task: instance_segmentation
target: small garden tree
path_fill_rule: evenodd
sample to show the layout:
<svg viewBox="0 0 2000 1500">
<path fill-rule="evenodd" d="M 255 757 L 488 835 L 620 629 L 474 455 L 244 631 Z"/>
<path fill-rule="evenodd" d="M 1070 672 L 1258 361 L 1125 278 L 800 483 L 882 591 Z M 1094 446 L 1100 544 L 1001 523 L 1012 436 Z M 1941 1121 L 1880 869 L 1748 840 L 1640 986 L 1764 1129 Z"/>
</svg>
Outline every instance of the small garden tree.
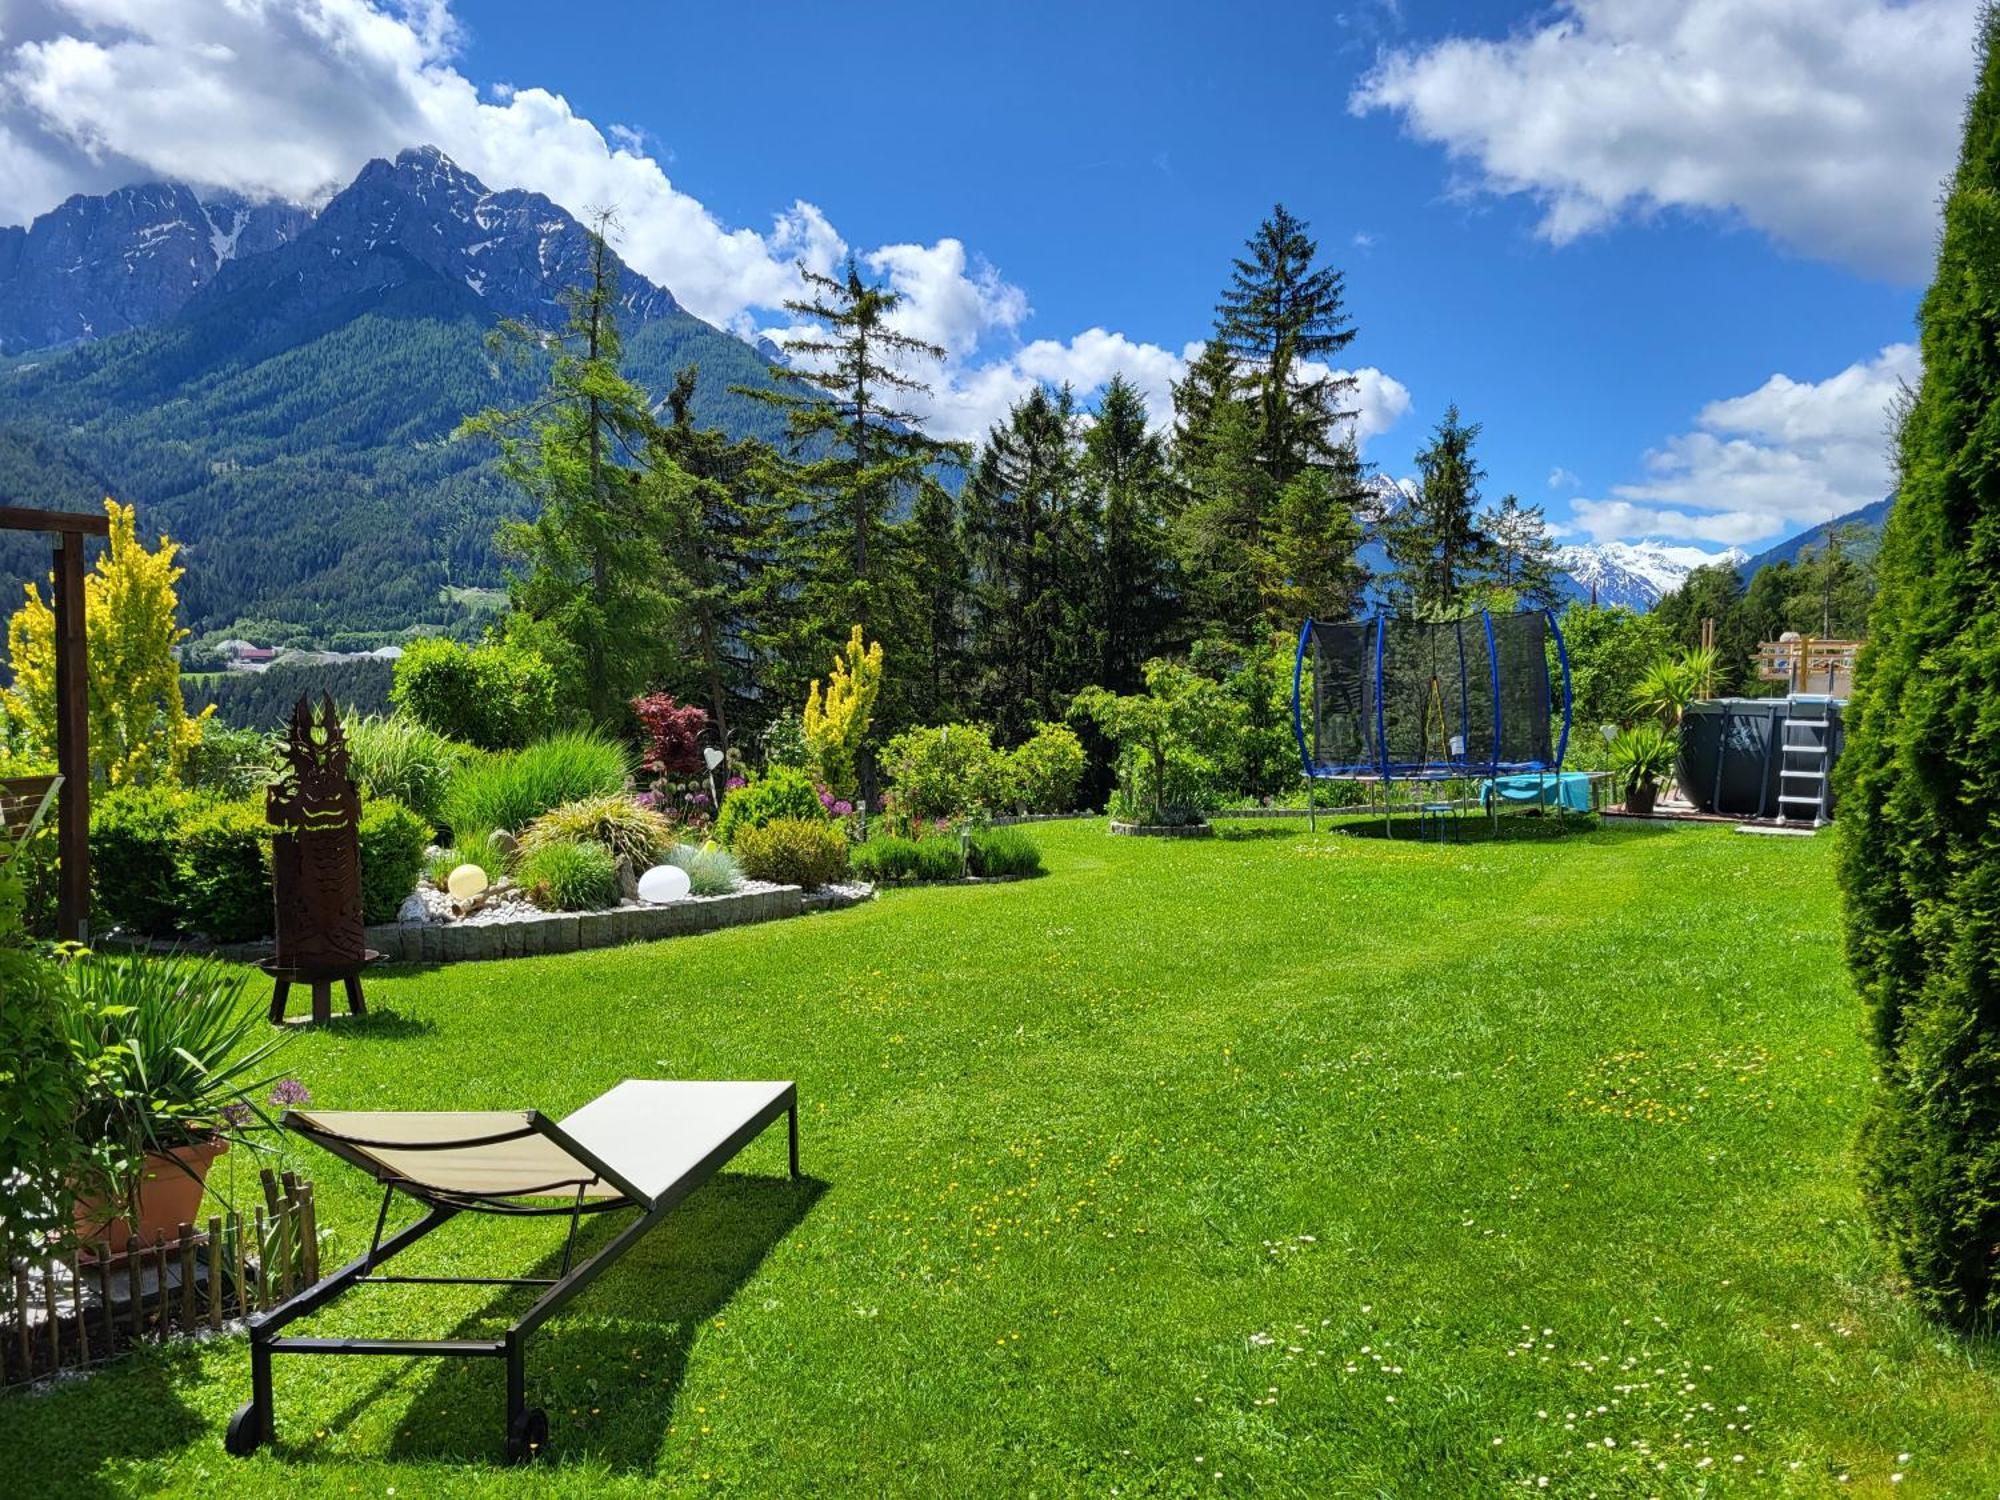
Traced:
<svg viewBox="0 0 2000 1500">
<path fill-rule="evenodd" d="M 862 626 L 855 625 L 843 653 L 835 659 L 823 693 L 819 679 L 812 682 L 803 717 L 804 735 L 823 781 L 837 794 L 851 799 L 858 786 L 858 762 L 883 680 L 883 648 L 879 642 L 864 646 Z"/>
<path fill-rule="evenodd" d="M 1145 666 L 1147 693 L 1121 696 L 1093 686 L 1077 696 L 1072 712 L 1093 721 L 1119 747 L 1117 792 L 1113 811 L 1135 821 L 1156 824 L 1191 822 L 1217 805 L 1222 757 L 1241 728 L 1242 709 L 1221 685 L 1178 662 L 1156 659 Z"/>
<path fill-rule="evenodd" d="M 2000 10 L 1982 12 L 1980 83 L 1967 111 L 1962 154 L 1946 201 L 1936 277 L 1920 309 L 1924 381 L 1899 422 L 1899 497 L 1885 529 L 1869 641 L 1861 657 L 1839 774 L 1841 854 L 1849 960 L 1870 1013 L 1878 1080 L 1862 1143 L 1863 1186 L 1873 1218 L 1923 1305 L 1961 1326 L 1989 1326 L 2000 1307 L 2000 734 L 2000 469 L 1992 460 L 2000 439 Z"/>
<path fill-rule="evenodd" d="M 137 541 L 134 507 L 105 500 L 110 525 L 108 545 L 84 583 L 91 770 L 113 786 L 176 778 L 212 707 L 191 718 L 186 712 L 174 648 L 189 634 L 176 623 L 177 545 L 163 535 L 152 552 Z M 14 686 L 0 698 L 22 741 L 12 749 L 26 758 L 54 758 L 57 655 L 54 613 L 32 584 L 7 630 Z"/>
</svg>

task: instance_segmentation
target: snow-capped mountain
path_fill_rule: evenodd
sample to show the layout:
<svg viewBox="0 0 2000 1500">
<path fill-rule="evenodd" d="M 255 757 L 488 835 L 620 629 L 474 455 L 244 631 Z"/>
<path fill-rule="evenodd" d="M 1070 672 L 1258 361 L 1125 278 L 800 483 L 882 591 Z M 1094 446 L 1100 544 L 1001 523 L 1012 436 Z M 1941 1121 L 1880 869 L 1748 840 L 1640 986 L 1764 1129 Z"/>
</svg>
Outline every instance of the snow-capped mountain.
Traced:
<svg viewBox="0 0 2000 1500">
<path fill-rule="evenodd" d="M 290 321 L 321 308 L 350 307 L 414 282 L 442 281 L 466 289 L 500 315 L 524 317 L 545 325 L 561 322 L 560 295 L 588 278 L 589 233 L 575 217 L 543 195 L 518 189 L 491 190 L 434 147 L 404 149 L 393 161 L 374 159 L 288 243 L 269 254 L 240 258 L 206 284 L 191 311 L 210 301 L 257 295 L 269 314 Z M 627 328 L 679 310 L 672 294 L 619 263 L 619 308 Z"/>
<path fill-rule="evenodd" d="M 0 354 L 90 340 L 158 322 L 173 313 L 230 261 L 273 249 L 296 235 L 310 220 L 310 211 L 294 204 L 250 202 L 230 194 L 201 195 L 181 183 L 149 183 L 122 188 L 104 195 L 75 195 L 26 226 L 0 226 Z"/>
<path fill-rule="evenodd" d="M 253 203 L 172 183 L 143 184 L 99 196 L 76 195 L 26 228 L 0 226 L 0 354 L 78 343 L 165 321 L 185 306 L 262 292 L 270 314 L 282 319 L 320 307 L 342 306 L 434 274 L 468 290 L 499 314 L 558 322 L 557 298 L 586 277 L 589 234 L 575 217 L 543 195 L 516 189 L 492 191 L 434 147 L 404 149 L 393 161 L 376 159 L 320 209 L 286 203 Z M 679 310 L 670 292 L 621 265 L 620 304 L 627 327 Z"/>
<path fill-rule="evenodd" d="M 1675 589 L 1697 568 L 1714 564 L 1743 565 L 1749 555 L 1736 547 L 1713 553 L 1696 547 L 1671 545 L 1652 541 L 1612 542 L 1558 547 L 1555 559 L 1579 599 L 1593 599 L 1601 605 L 1622 605 L 1641 611 L 1649 609 L 1663 596 Z"/>
</svg>

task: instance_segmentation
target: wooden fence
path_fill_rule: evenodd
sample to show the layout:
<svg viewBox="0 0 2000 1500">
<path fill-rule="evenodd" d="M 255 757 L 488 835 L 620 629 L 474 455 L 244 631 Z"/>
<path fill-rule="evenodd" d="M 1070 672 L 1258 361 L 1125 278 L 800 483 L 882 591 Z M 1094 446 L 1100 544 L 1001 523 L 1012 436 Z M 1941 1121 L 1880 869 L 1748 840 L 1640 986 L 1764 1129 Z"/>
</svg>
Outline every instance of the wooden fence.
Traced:
<svg viewBox="0 0 2000 1500">
<path fill-rule="evenodd" d="M 151 1245 L 131 1236 L 120 1249 L 102 1241 L 12 1266 L 13 1294 L 0 1303 L 0 1386 L 36 1379 L 62 1369 L 97 1364 L 141 1342 L 193 1335 L 272 1306 L 318 1278 L 318 1242 L 313 1187 L 288 1171 L 279 1176 L 266 1169 L 260 1173 L 264 1202 L 248 1216 L 233 1212 L 209 1217 L 205 1228 L 183 1223 L 172 1240 L 159 1234 Z"/>
</svg>

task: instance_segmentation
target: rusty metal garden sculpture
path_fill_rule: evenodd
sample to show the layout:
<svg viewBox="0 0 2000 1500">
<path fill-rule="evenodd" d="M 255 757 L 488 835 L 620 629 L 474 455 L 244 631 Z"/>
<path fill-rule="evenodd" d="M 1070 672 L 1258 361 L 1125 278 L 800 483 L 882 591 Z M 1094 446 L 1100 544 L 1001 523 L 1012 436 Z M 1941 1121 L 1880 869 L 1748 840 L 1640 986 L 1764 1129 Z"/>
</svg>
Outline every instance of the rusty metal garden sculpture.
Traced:
<svg viewBox="0 0 2000 1500">
<path fill-rule="evenodd" d="M 289 722 L 281 775 L 266 791 L 266 817 L 275 829 L 272 860 L 277 951 L 266 969 L 276 981 L 270 1020 L 284 1024 L 290 987 L 295 981 L 311 985 L 313 1022 L 330 1020 L 332 983 L 341 981 L 352 1014 L 366 1013 L 359 973 L 376 956 L 366 948 L 361 889 L 359 844 L 360 796 L 349 772 L 349 752 L 332 698 L 324 698 L 317 720 L 306 696 L 300 696 Z"/>
</svg>

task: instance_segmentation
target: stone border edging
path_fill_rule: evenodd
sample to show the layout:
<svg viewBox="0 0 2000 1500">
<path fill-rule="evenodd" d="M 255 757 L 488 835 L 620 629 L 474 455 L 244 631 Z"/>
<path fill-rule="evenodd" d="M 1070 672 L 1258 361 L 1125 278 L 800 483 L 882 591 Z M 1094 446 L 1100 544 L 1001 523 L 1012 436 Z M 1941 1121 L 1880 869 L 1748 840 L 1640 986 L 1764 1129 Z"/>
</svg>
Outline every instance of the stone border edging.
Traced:
<svg viewBox="0 0 2000 1500">
<path fill-rule="evenodd" d="M 1208 822 L 1184 825 L 1144 825 L 1120 822 L 1114 819 L 1108 824 L 1111 835 L 1145 837 L 1192 839 L 1212 837 L 1214 833 L 1213 825 Z"/>
<path fill-rule="evenodd" d="M 623 907 L 607 911 L 576 913 L 535 912 L 512 920 L 472 923 L 397 922 L 366 927 L 366 943 L 386 963 L 451 963 L 565 953 L 694 934 L 845 908 L 873 898 L 873 890 L 857 895 L 828 891 L 803 892 L 799 886 L 787 886 L 656 906 Z M 134 938 L 105 944 L 147 951 L 205 951 L 232 962 L 259 962 L 271 956 L 270 942 L 208 946 Z"/>
</svg>

